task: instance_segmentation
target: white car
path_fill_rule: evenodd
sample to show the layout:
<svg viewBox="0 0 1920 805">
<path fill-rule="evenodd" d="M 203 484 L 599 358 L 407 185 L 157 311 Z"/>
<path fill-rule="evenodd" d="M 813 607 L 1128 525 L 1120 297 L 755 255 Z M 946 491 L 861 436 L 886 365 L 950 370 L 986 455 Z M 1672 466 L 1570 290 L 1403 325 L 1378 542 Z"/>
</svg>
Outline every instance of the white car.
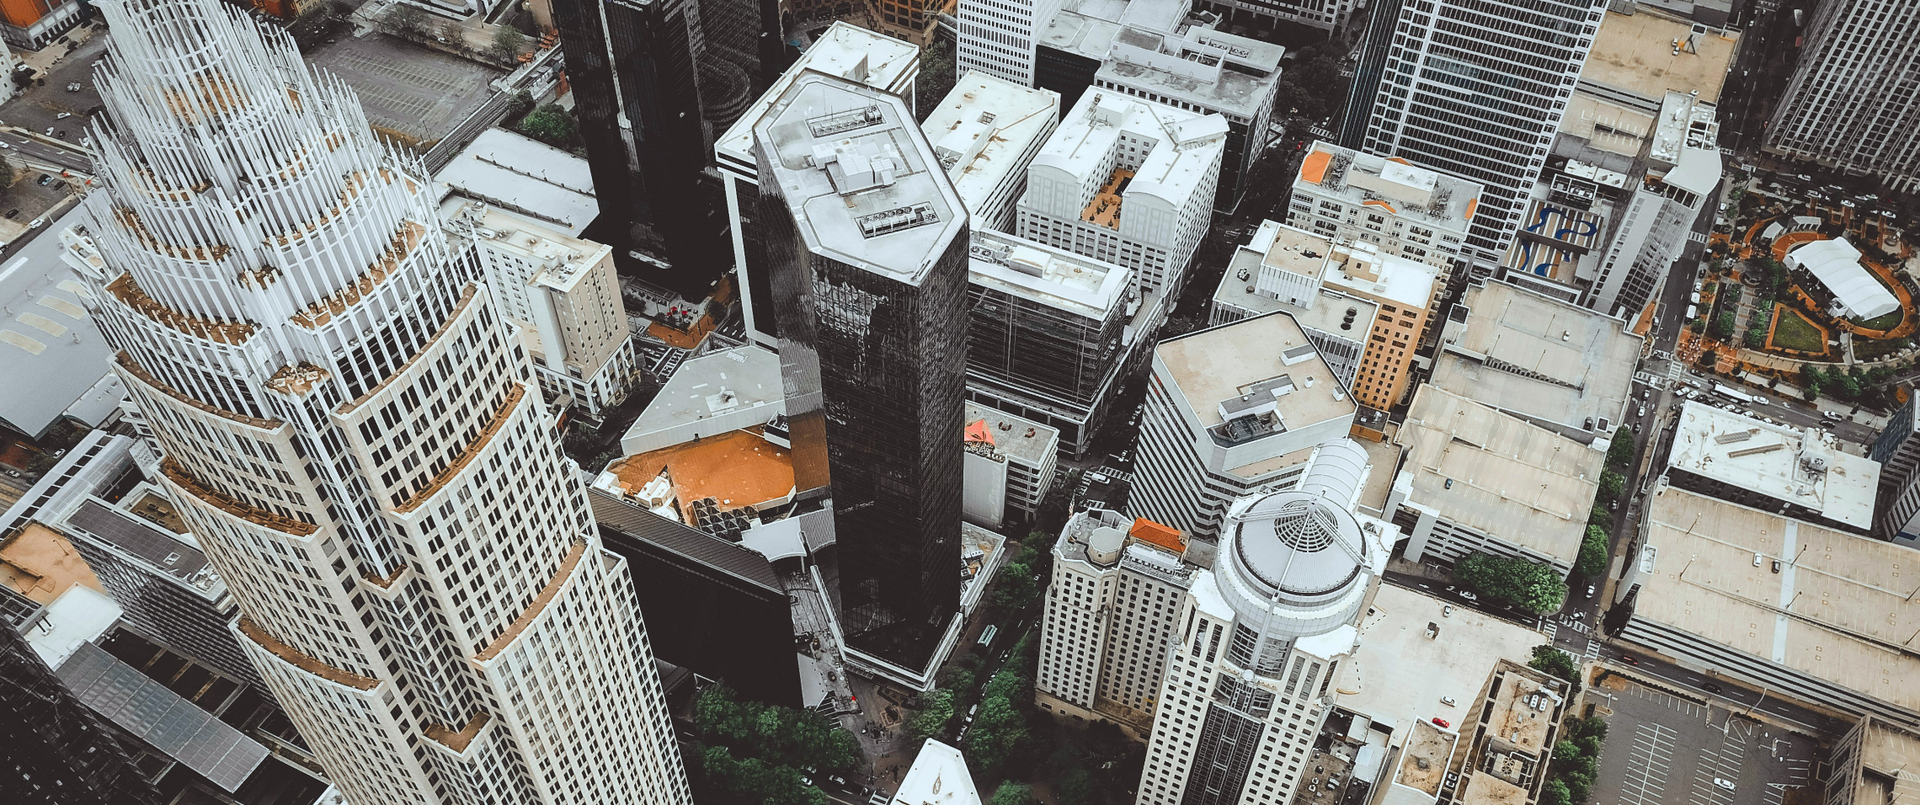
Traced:
<svg viewBox="0 0 1920 805">
<path fill-rule="evenodd" d="M 1821 416 L 1825 419 L 1832 421 L 1837 421 L 1845 418 L 1842 414 L 1832 411 L 1822 411 Z"/>
<path fill-rule="evenodd" d="M 29 227 L 31 229 L 36 229 L 44 226 L 45 222 L 44 218 L 35 218 L 30 222 Z"/>
<path fill-rule="evenodd" d="M 1736 787 L 1734 783 L 1723 778 L 1715 777 L 1712 781 L 1716 786 L 1728 791 L 1734 791 Z"/>
<path fill-rule="evenodd" d="M 55 115 L 55 120 L 62 120 L 67 118 L 72 117 L 72 113 L 68 112 L 61 112 Z"/>
</svg>

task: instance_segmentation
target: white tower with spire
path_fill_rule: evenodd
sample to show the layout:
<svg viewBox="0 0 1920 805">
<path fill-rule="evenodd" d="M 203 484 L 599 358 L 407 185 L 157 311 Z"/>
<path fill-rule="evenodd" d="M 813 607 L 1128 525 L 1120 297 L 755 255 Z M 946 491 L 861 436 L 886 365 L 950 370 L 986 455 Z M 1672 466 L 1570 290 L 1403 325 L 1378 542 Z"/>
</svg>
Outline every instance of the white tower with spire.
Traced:
<svg viewBox="0 0 1920 805">
<path fill-rule="evenodd" d="M 309 71 L 285 34 L 263 31 L 217 0 L 103 0 L 111 53 L 96 79 L 111 120 L 90 128 L 100 189 L 87 200 L 88 230 L 67 235 L 69 257 L 91 285 L 93 313 L 118 352 L 112 365 L 157 437 L 168 494 L 241 605 L 234 633 L 337 787 L 354 803 L 688 803 L 690 799 L 657 675 L 623 561 L 601 547 L 574 466 L 564 458 L 526 356 L 509 336 L 464 243 L 451 243 L 438 224 L 430 182 L 417 161 L 376 142 L 354 95 L 337 77 Z"/>
</svg>

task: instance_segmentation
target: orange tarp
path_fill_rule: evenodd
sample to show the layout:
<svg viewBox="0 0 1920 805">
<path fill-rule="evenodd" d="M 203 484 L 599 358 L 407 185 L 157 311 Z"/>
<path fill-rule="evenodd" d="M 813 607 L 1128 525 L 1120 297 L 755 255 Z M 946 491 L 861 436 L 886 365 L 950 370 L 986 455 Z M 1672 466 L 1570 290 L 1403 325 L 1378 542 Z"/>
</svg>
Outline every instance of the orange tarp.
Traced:
<svg viewBox="0 0 1920 805">
<path fill-rule="evenodd" d="M 1321 183 L 1331 160 L 1331 154 L 1320 151 L 1308 153 L 1303 160 L 1299 178 L 1316 185 Z"/>
<path fill-rule="evenodd" d="M 1184 533 L 1177 529 L 1140 517 L 1134 523 L 1130 531 L 1130 537 L 1182 554 L 1186 547 L 1186 538 Z"/>
<path fill-rule="evenodd" d="M 701 498 L 713 497 L 724 511 L 784 498 L 794 490 L 795 478 L 790 453 L 751 430 L 739 430 L 618 460 L 609 468 L 628 492 L 637 492 L 665 469 L 682 508 Z"/>
<path fill-rule="evenodd" d="M 981 419 L 967 426 L 965 430 L 965 442 L 982 442 L 989 445 L 995 444 L 985 420 Z"/>
</svg>

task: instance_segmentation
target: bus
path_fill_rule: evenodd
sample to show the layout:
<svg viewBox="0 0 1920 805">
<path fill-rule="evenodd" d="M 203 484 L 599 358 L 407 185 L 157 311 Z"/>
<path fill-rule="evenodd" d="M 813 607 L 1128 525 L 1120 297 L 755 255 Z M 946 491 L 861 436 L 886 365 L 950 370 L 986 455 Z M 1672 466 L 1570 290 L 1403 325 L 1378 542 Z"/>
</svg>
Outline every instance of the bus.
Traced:
<svg viewBox="0 0 1920 805">
<path fill-rule="evenodd" d="M 1757 398 L 1752 395 L 1740 391 L 1721 383 L 1713 383 L 1713 390 L 1717 393 L 1723 396 L 1743 403 L 1754 404 Z"/>
<path fill-rule="evenodd" d="M 978 645 L 990 648 L 992 642 L 997 634 L 997 625 L 989 625 L 983 632 L 978 641 Z"/>
</svg>

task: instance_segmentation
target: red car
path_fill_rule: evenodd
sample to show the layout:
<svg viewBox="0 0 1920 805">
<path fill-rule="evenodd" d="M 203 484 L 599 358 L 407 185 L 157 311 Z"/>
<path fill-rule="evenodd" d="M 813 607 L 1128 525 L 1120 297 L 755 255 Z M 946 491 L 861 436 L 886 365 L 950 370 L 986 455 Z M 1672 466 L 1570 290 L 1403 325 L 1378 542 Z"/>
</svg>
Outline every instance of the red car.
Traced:
<svg viewBox="0 0 1920 805">
<path fill-rule="evenodd" d="M 1450 722 L 1444 719 L 1437 717 L 1431 719 L 1432 723 L 1442 728 L 1450 728 Z"/>
<path fill-rule="evenodd" d="M 1620 659 L 1627 664 L 1637 666 L 1639 663 L 1637 659 L 1630 655 L 1625 655 L 1623 654 Z"/>
</svg>

